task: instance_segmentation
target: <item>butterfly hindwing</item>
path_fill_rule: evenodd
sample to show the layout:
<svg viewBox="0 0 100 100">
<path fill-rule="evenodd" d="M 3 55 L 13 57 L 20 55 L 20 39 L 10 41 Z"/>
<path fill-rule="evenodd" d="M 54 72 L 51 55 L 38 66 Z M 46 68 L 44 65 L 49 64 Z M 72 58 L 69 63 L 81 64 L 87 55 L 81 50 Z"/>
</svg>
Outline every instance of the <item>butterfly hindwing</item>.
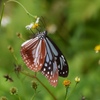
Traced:
<svg viewBox="0 0 100 100">
<path fill-rule="evenodd" d="M 47 41 L 50 41 L 48 42 L 51 46 L 49 47 L 51 47 L 54 54 L 55 59 L 56 59 L 58 71 L 59 72 L 59 76 L 63 77 L 67 77 L 69 72 L 68 64 L 64 56 L 60 50 L 54 42 L 48 37 L 47 36 Z"/>
<path fill-rule="evenodd" d="M 45 59 L 44 64 L 41 70 L 42 74 L 47 78 L 52 86 L 56 86 L 58 82 L 58 72 L 57 63 L 54 57 L 54 54 L 52 50 L 51 49 L 51 48 L 46 40 L 45 39 L 46 43 L 46 49 L 47 51 Z"/>
<path fill-rule="evenodd" d="M 52 41 L 49 37 L 46 37 L 45 39 L 46 45 L 46 49 L 47 53 L 46 51 L 46 56 L 43 67 L 42 67 L 41 71 L 44 75 L 45 76 L 46 76 L 49 81 L 51 85 L 56 86 L 58 82 L 58 76 L 66 77 L 68 74 L 68 66 L 66 61 L 64 57 L 59 49 Z"/>
</svg>

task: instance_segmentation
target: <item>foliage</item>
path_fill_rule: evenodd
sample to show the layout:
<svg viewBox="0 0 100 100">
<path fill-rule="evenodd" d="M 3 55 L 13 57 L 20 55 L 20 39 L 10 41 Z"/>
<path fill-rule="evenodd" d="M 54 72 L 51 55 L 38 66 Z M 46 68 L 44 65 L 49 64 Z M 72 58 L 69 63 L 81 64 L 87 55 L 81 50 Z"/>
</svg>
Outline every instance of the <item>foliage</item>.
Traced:
<svg viewBox="0 0 100 100">
<path fill-rule="evenodd" d="M 32 0 L 28 1 L 22 0 L 18 0 L 28 11 L 34 15 L 41 16 L 43 16 L 45 21 L 45 25 L 47 29 L 49 34 L 48 34 L 61 50 L 67 59 L 69 66 L 70 73 L 69 74 L 68 79 L 72 80 L 71 81 L 71 83 L 74 87 L 74 83 L 73 80 L 76 76 L 80 76 L 81 80 L 80 84 L 78 86 L 71 95 L 70 100 L 80 100 L 84 97 L 89 100 L 96 100 L 100 99 L 100 95 L 99 97 L 100 91 L 100 80 L 99 76 L 100 68 L 100 53 L 95 53 L 94 48 L 96 45 L 100 44 L 100 1 L 98 0 L 44 0 Z M 19 39 L 16 34 L 17 33 L 21 33 L 22 35 L 25 39 L 29 39 L 30 37 L 30 32 L 25 29 L 25 26 L 33 21 L 34 21 L 31 16 L 30 18 L 26 13 L 22 8 L 22 7 L 17 4 L 13 2 L 10 2 L 5 5 L 2 21 L 6 20 L 9 21 L 5 24 L 1 23 L 3 24 L 0 26 L 0 59 L 0 98 L 1 96 L 5 96 L 8 98 L 12 100 L 18 100 L 18 97 L 19 96 L 22 100 L 31 100 L 31 98 L 35 92 L 35 90 L 31 87 L 31 83 L 32 79 L 20 73 L 16 73 L 14 72 L 15 66 L 14 66 L 16 62 L 12 55 L 11 54 L 7 49 L 8 45 L 11 45 L 14 49 L 14 53 L 18 59 L 18 63 L 19 63 L 23 66 L 22 69 L 26 70 L 30 73 L 33 74 L 33 72 L 28 69 L 23 62 L 20 53 L 20 46 L 23 42 L 23 40 Z M 63 99 L 65 95 L 65 89 L 62 83 L 64 79 L 63 78 L 59 78 L 59 83 L 57 87 L 55 88 L 49 85 L 49 84 L 44 76 L 39 73 L 37 75 L 39 79 L 40 79 L 45 83 L 49 90 L 53 92 L 53 93 L 57 98 L 57 100 L 63 100 Z M 52 98 L 44 88 L 38 83 L 38 86 L 36 95 L 35 100 L 51 100 Z M 13 95 L 15 96 L 10 95 L 10 88 L 13 87 L 17 87 L 18 90 L 18 96 Z M 5 81 L 4 75 L 7 75 L 5 74 L 10 75 L 10 78 L 12 78 L 14 82 Z M 4 1 L 0 1 L 0 14 L 1 14 Z"/>
</svg>

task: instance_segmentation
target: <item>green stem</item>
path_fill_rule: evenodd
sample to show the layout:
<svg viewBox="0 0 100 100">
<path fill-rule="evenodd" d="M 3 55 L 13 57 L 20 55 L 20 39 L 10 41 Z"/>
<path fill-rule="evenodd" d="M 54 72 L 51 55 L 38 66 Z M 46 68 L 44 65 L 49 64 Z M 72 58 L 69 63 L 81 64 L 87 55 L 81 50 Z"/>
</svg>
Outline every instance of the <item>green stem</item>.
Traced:
<svg viewBox="0 0 100 100">
<path fill-rule="evenodd" d="M 53 98 L 55 100 L 57 100 L 55 97 L 47 87 L 35 76 L 31 75 L 28 73 L 24 71 L 21 71 L 22 74 L 23 72 L 23 74 L 28 76 L 32 78 L 34 78 L 44 87 Z"/>
<path fill-rule="evenodd" d="M 1 23 L 3 15 L 5 4 L 6 3 L 4 3 L 2 8 L 0 20 L 0 26 L 1 28 Z"/>
<path fill-rule="evenodd" d="M 33 100 L 35 96 L 35 93 L 31 98 L 30 100 Z"/>
<path fill-rule="evenodd" d="M 67 100 L 68 100 L 70 96 L 74 91 L 78 83 L 76 81 L 76 83 L 73 89 L 67 98 Z"/>
<path fill-rule="evenodd" d="M 36 19 L 37 17 L 38 16 L 34 16 L 30 13 L 28 11 L 21 3 L 16 0 L 7 0 L 9 1 L 5 2 L 5 4 L 10 2 L 14 2 L 20 5 L 28 15 Z"/>
<path fill-rule="evenodd" d="M 67 85 L 66 90 L 65 99 L 63 100 L 66 100 L 68 92 L 69 85 L 68 87 Z"/>
<path fill-rule="evenodd" d="M 18 98 L 18 100 L 21 100 L 20 96 L 18 94 L 16 95 Z"/>
<path fill-rule="evenodd" d="M 12 53 L 14 58 L 18 65 L 18 61 L 17 58 L 13 52 Z"/>
<path fill-rule="evenodd" d="M 33 96 L 32 96 L 30 100 L 34 100 L 36 94 L 36 90 Z"/>
<path fill-rule="evenodd" d="M 20 96 L 18 96 L 18 99 L 21 100 Z"/>
</svg>

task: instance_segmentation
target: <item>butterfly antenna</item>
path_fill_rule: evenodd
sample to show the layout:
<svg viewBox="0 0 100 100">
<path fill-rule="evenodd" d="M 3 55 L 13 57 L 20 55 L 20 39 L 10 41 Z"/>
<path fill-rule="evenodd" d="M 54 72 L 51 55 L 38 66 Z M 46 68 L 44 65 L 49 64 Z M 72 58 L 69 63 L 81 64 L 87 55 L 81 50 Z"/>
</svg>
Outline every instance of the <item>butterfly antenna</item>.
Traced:
<svg viewBox="0 0 100 100">
<path fill-rule="evenodd" d="M 40 17 L 40 22 L 41 22 L 44 28 L 45 28 L 46 24 L 43 16 Z"/>
<path fill-rule="evenodd" d="M 36 29 L 40 34 L 41 30 L 42 29 L 37 28 Z"/>
<path fill-rule="evenodd" d="M 32 34 L 34 33 L 35 34 L 33 30 L 31 28 L 30 30 Z"/>
</svg>

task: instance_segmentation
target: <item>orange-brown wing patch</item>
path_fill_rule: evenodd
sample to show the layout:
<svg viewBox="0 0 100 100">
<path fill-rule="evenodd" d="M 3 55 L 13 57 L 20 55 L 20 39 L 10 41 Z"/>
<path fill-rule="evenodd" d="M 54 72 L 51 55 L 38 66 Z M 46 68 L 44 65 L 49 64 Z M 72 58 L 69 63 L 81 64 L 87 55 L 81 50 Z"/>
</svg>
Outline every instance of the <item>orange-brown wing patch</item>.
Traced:
<svg viewBox="0 0 100 100">
<path fill-rule="evenodd" d="M 23 59 L 25 63 L 28 67 L 29 68 L 34 71 L 36 72 L 40 70 L 41 70 L 42 66 L 43 66 L 46 54 L 46 52 L 45 43 L 43 39 L 38 39 L 38 37 L 36 37 L 36 38 L 28 40 L 22 44 L 21 49 L 21 54 Z"/>
</svg>

